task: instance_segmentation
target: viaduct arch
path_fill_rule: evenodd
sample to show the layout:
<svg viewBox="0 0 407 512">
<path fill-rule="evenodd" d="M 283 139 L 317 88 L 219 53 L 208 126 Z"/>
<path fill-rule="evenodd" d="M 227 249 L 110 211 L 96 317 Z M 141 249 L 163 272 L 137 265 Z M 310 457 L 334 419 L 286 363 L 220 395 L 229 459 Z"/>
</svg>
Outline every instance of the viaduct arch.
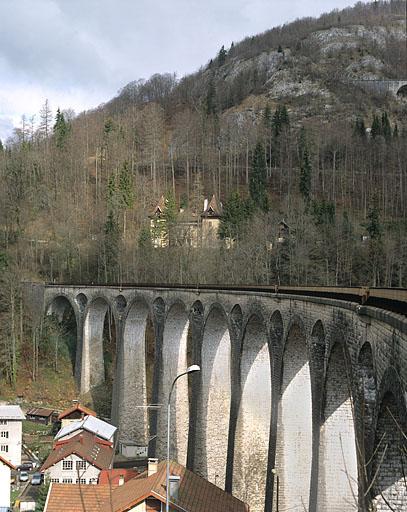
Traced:
<svg viewBox="0 0 407 512">
<path fill-rule="evenodd" d="M 333 293 L 284 293 L 277 290 L 233 290 L 126 286 L 113 287 L 47 285 L 27 285 L 27 301 L 38 314 L 53 312 L 59 319 L 65 308 L 72 308 L 76 320 L 77 338 L 75 373 L 80 391 L 86 394 L 103 374 L 103 348 L 100 334 L 106 311 L 110 310 L 115 322 L 116 350 L 111 418 L 120 428 L 120 438 L 149 446 L 150 455 L 164 456 L 163 431 L 165 408 L 154 418 L 148 416 L 145 406 L 152 403 L 164 403 L 172 377 L 192 362 L 199 364 L 203 370 L 179 383 L 174 398 L 176 412 L 173 417 L 171 455 L 214 483 L 248 502 L 254 512 L 285 510 L 317 512 L 328 510 L 335 512 L 367 511 L 369 506 L 375 506 L 378 511 L 393 510 L 407 512 L 407 486 L 405 476 L 407 465 L 407 324 L 405 303 L 399 301 L 395 313 L 380 307 L 380 302 L 363 304 L 346 294 L 341 298 Z"/>
</svg>

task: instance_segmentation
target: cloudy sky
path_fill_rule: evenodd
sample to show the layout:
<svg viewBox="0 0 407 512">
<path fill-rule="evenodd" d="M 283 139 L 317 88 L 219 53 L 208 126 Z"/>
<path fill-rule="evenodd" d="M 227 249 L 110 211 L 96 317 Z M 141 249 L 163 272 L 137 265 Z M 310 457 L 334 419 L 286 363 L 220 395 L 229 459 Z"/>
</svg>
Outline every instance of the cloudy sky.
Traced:
<svg viewBox="0 0 407 512">
<path fill-rule="evenodd" d="M 37 113 L 45 99 L 49 99 L 52 108 L 73 108 L 76 112 L 93 107 L 109 99 L 123 86 L 131 80 L 146 78 L 157 72 L 175 72 L 180 76 L 195 70 L 216 54 L 222 44 L 228 46 L 232 42 L 303 16 L 315 15 L 352 4 L 354 0 L 0 0 L 0 139 L 4 139 L 12 133 L 13 126 L 19 126 L 23 113 L 29 117 Z"/>
</svg>

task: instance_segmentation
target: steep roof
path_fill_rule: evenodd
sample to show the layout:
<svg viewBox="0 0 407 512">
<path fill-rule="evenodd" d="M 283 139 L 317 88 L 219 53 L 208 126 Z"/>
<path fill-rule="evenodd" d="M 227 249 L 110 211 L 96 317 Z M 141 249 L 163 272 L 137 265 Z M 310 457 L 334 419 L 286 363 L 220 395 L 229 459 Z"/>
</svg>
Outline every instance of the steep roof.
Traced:
<svg viewBox="0 0 407 512">
<path fill-rule="evenodd" d="M 77 403 L 71 407 L 61 412 L 58 417 L 58 420 L 62 420 L 64 418 L 77 411 L 84 413 L 86 415 L 91 416 L 95 416 L 96 418 L 96 412 L 82 405 L 79 402 Z"/>
<path fill-rule="evenodd" d="M 207 207 L 202 214 L 202 216 L 207 217 L 220 217 L 222 214 L 222 205 L 218 200 L 215 195 L 213 195 Z"/>
<path fill-rule="evenodd" d="M 176 502 L 171 502 L 171 508 L 181 511 L 196 512 L 247 512 L 249 508 L 246 504 L 190 471 L 178 463 L 170 462 L 170 474 L 180 476 L 179 496 Z M 166 494 L 166 465 L 165 461 L 159 464 L 157 472 L 149 477 L 145 473 L 116 488 L 112 494 L 111 500 L 102 507 L 102 512 L 126 512 L 149 497 L 153 497 L 164 503 Z"/>
<path fill-rule="evenodd" d="M 67 440 L 63 440 L 56 443 L 50 454 L 42 466 L 41 470 L 43 471 L 54 465 L 58 462 L 73 454 L 74 454 L 100 469 L 106 469 L 110 467 L 113 457 L 113 453 L 112 443 L 98 438 L 97 436 L 88 432 L 82 432 Z"/>
<path fill-rule="evenodd" d="M 3 420 L 24 420 L 25 416 L 22 411 L 19 405 L 0 405 L 0 419 Z"/>
<path fill-rule="evenodd" d="M 3 464 L 8 466 L 10 469 L 14 470 L 16 469 L 14 465 L 11 462 L 4 458 L 0 455 L 0 463 L 4 463 Z"/>
<path fill-rule="evenodd" d="M 153 210 L 150 216 L 154 216 L 159 215 L 163 213 L 166 205 L 165 204 L 165 199 L 164 195 L 162 195 L 159 201 Z"/>
<path fill-rule="evenodd" d="M 43 512 L 102 512 L 102 505 L 109 502 L 109 498 L 113 490 L 112 486 L 108 485 L 85 485 L 59 484 L 51 483 L 46 506 Z"/>
<path fill-rule="evenodd" d="M 86 416 L 84 419 L 73 422 L 67 425 L 59 430 L 55 437 L 56 440 L 60 439 L 79 430 L 84 430 L 94 434 L 106 440 L 110 440 L 114 434 L 116 432 L 117 428 L 110 424 L 92 416 Z"/>
</svg>

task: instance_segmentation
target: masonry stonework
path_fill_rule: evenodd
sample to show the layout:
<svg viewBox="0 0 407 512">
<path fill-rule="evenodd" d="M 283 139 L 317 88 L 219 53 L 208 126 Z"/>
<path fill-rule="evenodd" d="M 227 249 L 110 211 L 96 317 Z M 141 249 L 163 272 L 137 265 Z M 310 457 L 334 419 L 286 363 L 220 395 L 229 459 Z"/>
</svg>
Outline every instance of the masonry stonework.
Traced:
<svg viewBox="0 0 407 512">
<path fill-rule="evenodd" d="M 88 351 L 92 336 L 98 341 L 103 330 L 103 313 L 95 314 L 94 305 L 103 303 L 111 308 L 117 322 L 117 364 L 114 382 L 112 416 L 120 427 L 120 437 L 146 443 L 155 436 L 148 428 L 148 417 L 145 407 L 149 400 L 163 400 L 173 373 L 193 362 L 201 365 L 201 372 L 190 377 L 177 390 L 172 438 L 173 455 L 184 457 L 182 446 L 188 445 L 187 461 L 189 466 L 218 485 L 248 495 L 242 496 L 255 510 L 276 511 L 277 494 L 280 511 L 284 509 L 313 512 L 330 509 L 349 512 L 357 509 L 366 512 L 373 504 L 379 510 L 407 511 L 406 487 L 403 472 L 407 464 L 405 455 L 407 360 L 407 322 L 405 317 L 377 308 L 337 299 L 259 291 L 202 290 L 169 288 L 57 286 L 41 287 L 44 312 L 66 299 L 77 320 L 78 338 L 76 370 L 83 385 L 90 381 L 91 367 L 100 365 L 98 351 Z M 255 488 L 251 474 L 241 469 L 249 460 L 255 439 L 262 439 L 259 487 Z M 262 408 L 257 415 L 254 410 L 259 388 L 262 394 Z M 170 310 L 177 303 L 186 305 L 182 315 Z M 271 369 L 266 372 L 267 360 L 271 362 Z M 184 399 L 188 389 L 188 407 Z M 157 426 L 162 436 L 162 423 Z M 249 420 L 252 413 L 257 422 Z M 387 445 L 386 457 L 381 458 Z M 265 348 L 266 337 L 269 354 Z"/>
<path fill-rule="evenodd" d="M 271 367 L 267 335 L 264 325 L 260 319 L 254 317 L 248 322 L 243 340 L 243 347 L 241 359 L 240 383 L 242 390 L 235 442 L 233 495 L 245 501 L 247 496 L 253 496 L 251 507 L 251 512 L 260 512 L 264 510 L 268 461 L 268 449 L 270 433 L 271 398 Z"/>
</svg>

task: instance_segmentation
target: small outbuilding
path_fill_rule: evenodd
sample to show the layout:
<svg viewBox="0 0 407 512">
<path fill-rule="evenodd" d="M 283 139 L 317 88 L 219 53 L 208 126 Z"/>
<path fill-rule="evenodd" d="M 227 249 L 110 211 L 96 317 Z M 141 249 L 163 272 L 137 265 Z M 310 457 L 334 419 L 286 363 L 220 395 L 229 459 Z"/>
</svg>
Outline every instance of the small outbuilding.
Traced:
<svg viewBox="0 0 407 512">
<path fill-rule="evenodd" d="M 53 422 L 55 415 L 55 411 L 51 409 L 43 408 L 31 408 L 26 414 L 26 419 L 35 422 L 41 423 L 47 425 Z"/>
</svg>

